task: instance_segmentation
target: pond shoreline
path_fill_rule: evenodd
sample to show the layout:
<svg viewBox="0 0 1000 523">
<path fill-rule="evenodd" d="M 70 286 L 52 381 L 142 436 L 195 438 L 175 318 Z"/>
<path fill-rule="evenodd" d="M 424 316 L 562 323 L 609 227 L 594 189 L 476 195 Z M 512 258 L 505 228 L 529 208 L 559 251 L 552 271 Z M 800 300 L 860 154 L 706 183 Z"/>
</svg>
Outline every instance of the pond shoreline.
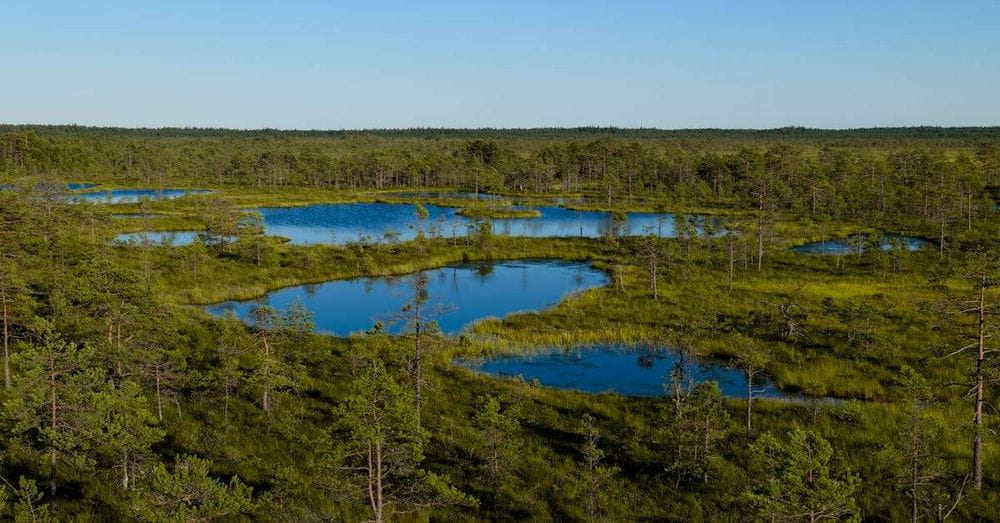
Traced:
<svg viewBox="0 0 1000 523">
<path fill-rule="evenodd" d="M 265 303 L 277 310 L 285 310 L 299 302 L 313 313 L 317 333 L 345 336 L 368 329 L 386 317 L 396 315 L 414 290 L 406 279 L 407 275 L 426 274 L 428 303 L 448 310 L 428 313 L 439 321 L 444 334 L 457 334 L 482 318 L 506 316 L 513 313 L 543 310 L 558 304 L 568 295 L 607 284 L 611 280 L 608 274 L 586 262 L 543 259 L 456 263 L 411 272 L 400 276 L 362 277 L 336 279 L 314 284 L 303 284 L 284 287 L 247 300 L 227 300 L 201 306 L 216 317 L 230 309 L 246 320 L 257 305 Z M 521 289 L 513 289 L 519 281 Z"/>
</svg>

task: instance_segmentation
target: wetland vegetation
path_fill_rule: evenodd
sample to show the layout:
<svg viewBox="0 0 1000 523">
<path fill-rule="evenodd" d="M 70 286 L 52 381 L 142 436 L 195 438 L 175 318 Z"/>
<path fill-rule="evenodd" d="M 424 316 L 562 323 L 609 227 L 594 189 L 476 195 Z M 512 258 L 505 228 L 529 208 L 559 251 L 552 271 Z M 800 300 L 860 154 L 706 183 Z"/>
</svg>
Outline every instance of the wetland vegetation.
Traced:
<svg viewBox="0 0 1000 523">
<path fill-rule="evenodd" d="M 257 520 L 465 519 L 652 520 L 999 519 L 1000 445 L 996 437 L 1000 282 L 1000 132 L 997 128 L 727 131 L 585 129 L 305 132 L 0 126 L 0 292 L 4 381 L 0 396 L 0 519 Z"/>
</svg>

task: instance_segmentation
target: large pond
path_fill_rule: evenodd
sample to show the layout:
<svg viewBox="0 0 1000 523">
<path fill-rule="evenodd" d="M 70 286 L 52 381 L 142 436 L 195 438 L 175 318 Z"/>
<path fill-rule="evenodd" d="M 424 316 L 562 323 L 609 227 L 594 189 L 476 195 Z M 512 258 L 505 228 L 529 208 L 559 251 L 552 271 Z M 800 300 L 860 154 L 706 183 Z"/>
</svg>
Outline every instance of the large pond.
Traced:
<svg viewBox="0 0 1000 523">
<path fill-rule="evenodd" d="M 426 234 L 446 237 L 464 236 L 474 221 L 456 214 L 457 209 L 430 205 L 425 206 L 428 216 L 422 219 L 418 217 L 415 204 L 353 203 L 349 204 L 324 204 L 299 207 L 265 208 L 258 209 L 264 219 L 266 234 L 287 237 L 294 244 L 343 243 L 365 239 L 376 241 L 384 239 L 388 233 L 396 239 L 404 241 L 414 238 L 420 229 Z M 541 206 L 536 208 L 542 215 L 531 218 L 508 218 L 491 220 L 494 233 L 504 235 L 538 237 L 599 237 L 616 230 L 619 235 L 637 235 L 650 233 L 665 237 L 676 236 L 674 215 L 636 212 L 627 213 L 621 221 L 616 220 L 607 212 L 570 210 L 561 207 Z M 701 216 L 691 216 L 692 220 L 700 227 L 708 218 Z"/>
<path fill-rule="evenodd" d="M 870 248 L 870 236 L 862 235 L 849 238 L 833 239 L 824 241 L 809 243 L 793 247 L 793 252 L 804 254 L 832 254 L 836 255 L 855 254 L 862 252 Z M 906 236 L 895 234 L 887 234 L 882 237 L 880 244 L 881 249 L 887 251 L 895 249 L 903 249 L 914 251 L 932 243 L 922 238 Z"/>
<path fill-rule="evenodd" d="M 90 192 L 75 194 L 73 200 L 97 203 L 109 203 L 113 204 L 128 203 L 136 203 L 143 200 L 152 200 L 173 199 L 196 194 L 205 194 L 212 191 L 204 189 L 117 189 L 113 190 Z"/>
<path fill-rule="evenodd" d="M 662 396 L 673 369 L 678 366 L 684 369 L 686 377 L 692 383 L 716 380 L 723 393 L 731 397 L 745 397 L 747 393 L 746 379 L 742 371 L 717 361 L 682 358 L 678 353 L 666 348 L 651 346 L 632 346 L 612 344 L 601 344 L 567 349 L 549 349 L 516 355 L 509 355 L 486 359 L 458 359 L 455 363 L 467 368 L 499 377 L 520 377 L 529 382 L 536 380 L 544 386 L 594 393 L 610 392 L 638 396 Z M 781 393 L 771 382 L 754 383 L 754 397 L 782 397 Z"/>
<path fill-rule="evenodd" d="M 477 264 L 465 264 L 426 271 L 428 300 L 425 308 L 434 318 L 443 332 L 451 334 L 459 332 L 473 322 L 488 317 L 501 317 L 514 312 L 539 310 L 555 305 L 570 293 L 606 284 L 609 276 L 585 263 L 548 261 L 513 261 Z M 275 309 L 286 310 L 294 303 L 300 303 L 312 312 L 317 332 L 344 335 L 369 329 L 377 322 L 382 322 L 390 333 L 400 333 L 406 328 L 399 319 L 401 307 L 412 300 L 414 293 L 413 276 L 335 280 L 320 284 L 295 286 L 275 291 L 258 300 L 230 301 L 207 306 L 209 312 L 217 316 L 231 310 L 246 321 L 255 308 L 265 304 Z"/>
</svg>

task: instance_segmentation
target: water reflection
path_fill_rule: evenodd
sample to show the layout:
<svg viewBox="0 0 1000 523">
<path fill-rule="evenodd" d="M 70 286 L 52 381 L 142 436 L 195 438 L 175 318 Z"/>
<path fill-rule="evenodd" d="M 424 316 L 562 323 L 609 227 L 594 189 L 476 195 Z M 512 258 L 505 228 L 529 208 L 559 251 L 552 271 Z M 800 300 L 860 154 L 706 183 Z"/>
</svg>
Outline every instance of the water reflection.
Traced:
<svg viewBox="0 0 1000 523">
<path fill-rule="evenodd" d="M 834 239 L 804 244 L 791 248 L 794 252 L 804 254 L 833 254 L 837 255 L 850 254 L 855 254 L 867 251 L 876 245 L 884 251 L 897 250 L 914 251 L 932 243 L 926 239 L 895 234 L 887 234 L 883 235 L 856 235 L 848 238 Z"/>
<path fill-rule="evenodd" d="M 435 319 L 444 333 L 458 333 L 473 322 L 486 317 L 501 317 L 514 312 L 542 309 L 556 304 L 569 293 L 606 284 L 608 280 L 607 274 L 584 263 L 547 261 L 518 261 L 510 262 L 465 264 L 424 271 L 427 278 L 428 308 L 448 309 Z M 205 307 L 216 316 L 230 310 L 246 320 L 258 304 L 267 304 L 274 308 L 284 310 L 299 302 L 313 313 L 317 332 L 341 335 L 367 330 L 380 321 L 386 323 L 389 332 L 400 333 L 403 327 L 392 321 L 402 306 L 411 299 L 408 277 L 381 277 L 331 281 L 326 283 L 297 286 L 278 290 L 252 301 L 230 301 Z"/>
<path fill-rule="evenodd" d="M 76 201 L 86 201 L 94 203 L 107 203 L 111 204 L 132 203 L 137 203 L 143 200 L 151 200 L 174 199 L 189 195 L 206 194 L 212 191 L 203 189 L 117 189 L 113 190 L 89 192 L 76 194 L 71 198 Z"/>
<path fill-rule="evenodd" d="M 686 358 L 667 347 L 644 345 L 599 344 L 564 349 L 554 348 L 522 354 L 500 356 L 489 359 L 458 359 L 456 363 L 467 368 L 497 376 L 518 376 L 527 381 L 537 380 L 543 386 L 594 393 L 609 392 L 639 396 L 660 396 L 664 394 L 664 384 L 674 369 L 681 369 L 686 377 L 685 382 L 695 383 L 707 381 L 717 381 L 723 393 L 731 397 L 747 397 L 747 384 L 743 371 L 717 361 Z M 761 383 L 755 378 L 754 397 L 783 397 L 771 382 Z"/>
<path fill-rule="evenodd" d="M 267 234 L 289 238 L 294 244 L 338 244 L 361 241 L 377 242 L 405 241 L 413 239 L 420 230 L 427 236 L 453 237 L 465 235 L 475 221 L 458 215 L 456 208 L 426 205 L 427 218 L 419 218 L 415 204 L 353 203 L 348 204 L 323 204 L 298 207 L 262 208 L 257 210 L 263 218 Z M 679 232 L 678 225 L 694 234 L 703 231 L 707 225 L 717 226 L 717 222 L 709 217 L 695 215 L 678 217 L 672 214 L 633 212 L 616 215 L 607 212 L 570 210 L 562 207 L 542 206 L 536 208 L 541 216 L 528 218 L 501 218 L 490 220 L 493 232 L 500 235 L 535 237 L 601 237 L 613 234 L 629 236 L 651 233 L 664 237 L 676 237 Z"/>
</svg>

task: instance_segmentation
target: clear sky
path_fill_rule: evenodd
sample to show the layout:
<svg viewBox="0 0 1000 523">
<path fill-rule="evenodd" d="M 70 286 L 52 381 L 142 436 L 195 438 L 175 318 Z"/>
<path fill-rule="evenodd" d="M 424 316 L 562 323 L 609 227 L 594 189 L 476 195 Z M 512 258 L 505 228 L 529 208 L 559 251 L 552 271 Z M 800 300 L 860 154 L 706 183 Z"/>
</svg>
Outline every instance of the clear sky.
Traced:
<svg viewBox="0 0 1000 523">
<path fill-rule="evenodd" d="M 85 1 L 9 0 L 0 7 L 0 121 L 8 123 L 74 123 L 90 125 L 329 129 L 400 127 L 515 127 L 604 125 L 673 128 L 766 128 L 793 125 L 832 128 L 871 126 L 1000 124 L 1000 1 L 787 0 L 783 1 L 463 1 L 448 2 L 414 1 Z"/>
</svg>

